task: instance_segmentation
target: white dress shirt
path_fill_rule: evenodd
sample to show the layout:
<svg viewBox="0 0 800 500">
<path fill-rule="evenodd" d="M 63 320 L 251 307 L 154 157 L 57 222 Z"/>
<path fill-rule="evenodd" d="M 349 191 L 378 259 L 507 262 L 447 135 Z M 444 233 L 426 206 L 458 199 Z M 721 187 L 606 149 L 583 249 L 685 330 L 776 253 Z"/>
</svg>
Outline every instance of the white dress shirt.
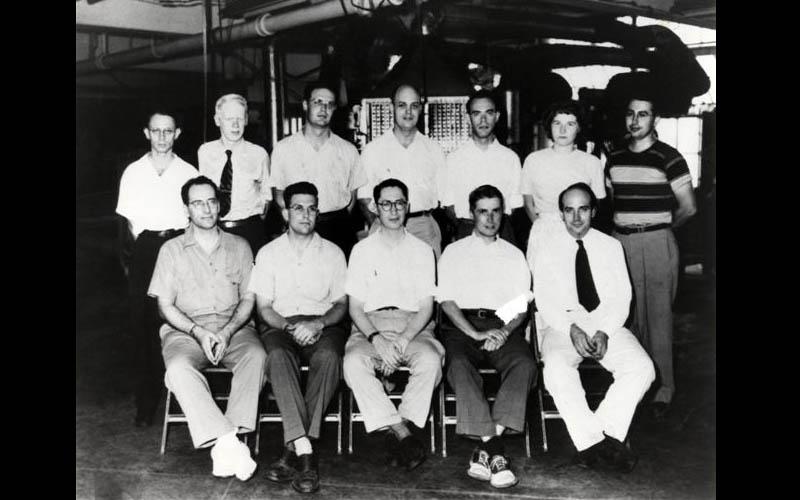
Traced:
<svg viewBox="0 0 800 500">
<path fill-rule="evenodd" d="M 382 181 L 389 178 L 395 178 L 405 183 L 409 191 L 410 211 L 415 212 L 437 208 L 443 187 L 446 165 L 444 153 L 440 145 L 423 134 L 415 132 L 413 141 L 406 147 L 400 144 L 393 131 L 389 131 L 367 144 L 362 151 L 362 159 L 367 177 L 367 182 L 357 191 L 358 199 L 372 199 L 374 187 Z"/>
<path fill-rule="evenodd" d="M 364 302 L 364 311 L 369 312 L 383 307 L 394 306 L 406 311 L 418 312 L 420 301 L 435 294 L 435 262 L 433 250 L 428 244 L 417 238 L 404 229 L 404 236 L 400 243 L 391 247 L 382 236 L 383 228 L 359 242 L 353 248 L 350 257 L 345 288 L 346 293 Z"/>
<path fill-rule="evenodd" d="M 227 160 L 226 149 L 230 149 L 232 153 L 231 157 L 232 169 L 231 202 L 230 210 L 221 220 L 232 221 L 244 219 L 254 215 L 261 215 L 267 202 L 272 199 L 271 190 L 269 186 L 269 158 L 265 148 L 244 140 L 229 148 L 224 145 L 221 140 L 215 140 L 201 145 L 198 150 L 198 160 L 200 174 L 207 176 L 220 187 L 221 176 Z"/>
<path fill-rule="evenodd" d="M 447 246 L 439 261 L 437 299 L 440 303 L 452 299 L 460 309 L 486 308 L 495 310 L 515 298 L 528 292 L 531 286 L 531 274 L 523 254 L 517 247 L 498 237 L 493 242 L 489 243 L 472 234 Z"/>
<path fill-rule="evenodd" d="M 565 189 L 574 183 L 583 182 L 589 185 L 598 199 L 606 198 L 605 183 L 602 163 L 597 157 L 577 149 L 567 153 L 555 151 L 552 147 L 533 152 L 526 157 L 522 170 L 521 183 L 520 189 L 522 194 L 532 195 L 537 212 L 542 213 L 558 213 L 558 196 Z"/>
<path fill-rule="evenodd" d="M 132 232 L 137 237 L 144 230 L 160 231 L 171 229 L 183 229 L 188 225 L 188 218 L 181 197 L 181 187 L 190 179 L 198 176 L 198 171 L 191 165 L 175 155 L 166 169 L 159 175 L 152 163 L 148 152 L 143 157 L 127 166 L 120 180 L 118 204 L 115 211 L 130 221 Z"/>
<path fill-rule="evenodd" d="M 458 218 L 471 218 L 468 199 L 470 192 L 481 185 L 490 184 L 499 189 L 504 198 L 506 214 L 511 214 L 512 209 L 519 207 L 523 204 L 520 188 L 521 165 L 519 158 L 515 152 L 499 143 L 496 139 L 484 150 L 479 148 L 471 138 L 447 156 L 447 165 L 444 188 L 441 199 L 443 207 L 453 205 Z"/>
<path fill-rule="evenodd" d="M 318 207 L 321 213 L 325 213 L 345 208 L 350 204 L 352 192 L 361 186 L 367 181 L 357 148 L 332 132 L 318 152 L 305 137 L 302 130 L 277 142 L 272 153 L 272 168 L 270 184 L 278 190 L 284 190 L 291 184 L 302 181 L 312 182 L 319 192 Z"/>
<path fill-rule="evenodd" d="M 555 235 L 542 245 L 535 261 L 533 270 L 534 294 L 538 310 L 545 324 L 557 331 L 569 335 L 571 324 L 575 323 L 591 337 L 600 329 L 611 338 L 623 325 L 628 316 L 632 292 L 623 249 L 618 240 L 591 228 L 583 239 L 600 305 L 589 313 L 578 301 L 575 272 L 575 259 L 578 248 L 577 240 L 566 232 Z"/>
<path fill-rule="evenodd" d="M 338 246 L 314 233 L 312 240 L 300 255 L 290 242 L 287 232 L 283 235 L 261 248 L 257 255 L 248 290 L 272 303 L 272 308 L 283 317 L 298 315 L 323 315 L 331 308 L 334 302 L 345 295 L 344 284 L 347 270 L 345 256 Z"/>
</svg>

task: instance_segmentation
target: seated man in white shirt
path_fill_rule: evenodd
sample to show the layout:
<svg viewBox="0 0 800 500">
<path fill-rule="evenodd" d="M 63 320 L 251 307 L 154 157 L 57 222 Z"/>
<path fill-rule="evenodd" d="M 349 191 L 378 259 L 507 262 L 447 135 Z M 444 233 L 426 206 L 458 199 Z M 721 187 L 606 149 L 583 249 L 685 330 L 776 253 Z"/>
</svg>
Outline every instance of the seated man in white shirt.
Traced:
<svg viewBox="0 0 800 500">
<path fill-rule="evenodd" d="M 634 468 L 637 459 L 624 444 L 636 406 L 655 378 L 653 363 L 631 332 L 623 326 L 628 315 L 631 298 L 631 287 L 622 246 L 617 240 L 591 228 L 591 219 L 596 214 L 597 199 L 586 183 L 576 183 L 565 189 L 559 196 L 559 206 L 567 231 L 548 241 L 535 261 L 533 271 L 535 299 L 544 324 L 541 333 L 544 383 L 551 394 L 578 452 L 577 461 L 582 466 L 628 472 Z M 584 358 L 593 358 L 614 375 L 614 380 L 596 411 L 592 412 L 587 403 L 577 368 Z"/>
<path fill-rule="evenodd" d="M 474 225 L 473 233 L 447 246 L 439 262 L 439 284 L 437 297 L 445 314 L 440 334 L 446 349 L 447 378 L 456 395 L 457 434 L 479 437 L 481 441 L 472 454 L 467 475 L 486 482 L 497 488 L 511 487 L 518 482 L 505 455 L 502 435 L 507 428 L 517 432 L 524 432 L 527 396 L 536 379 L 537 369 L 531 348 L 523 336 L 528 314 L 526 306 L 530 299 L 531 276 L 523 253 L 512 244 L 498 237 L 504 210 L 503 195 L 493 185 L 481 185 L 469 193 L 468 199 Z M 501 382 L 492 410 L 484 397 L 483 382 L 477 366 L 484 360 L 500 372 Z M 516 298 L 521 305 L 508 322 L 497 316 L 496 311 Z"/>
<path fill-rule="evenodd" d="M 433 300 L 435 289 L 435 267 L 434 252 L 429 245 L 408 232 L 404 226 L 408 207 L 408 188 L 399 180 L 392 178 L 379 182 L 373 191 L 381 223 L 377 231 L 355 245 L 351 254 L 345 288 L 349 298 L 349 310 L 354 326 L 345 348 L 343 367 L 345 381 L 351 389 L 362 414 L 367 432 L 388 429 L 387 442 L 392 461 L 412 470 L 426 459 L 423 444 L 411 433 L 410 423 L 423 428 L 428 417 L 433 390 L 440 383 L 443 347 L 434 337 Z M 410 372 L 400 405 L 395 409 L 375 371 L 388 377 L 401 366 L 408 366 Z"/>
<path fill-rule="evenodd" d="M 266 372 L 281 414 L 286 447 L 281 458 L 270 465 L 266 475 L 267 479 L 278 483 L 290 482 L 295 490 L 302 493 L 311 493 L 319 489 L 318 460 L 310 439 L 318 439 L 326 410 L 339 385 L 341 377 L 341 364 L 347 332 L 342 323 L 347 311 L 347 297 L 344 291 L 346 264 L 344 253 L 338 246 L 314 232 L 318 210 L 318 190 L 309 181 L 290 184 L 283 193 L 285 208 L 281 211 L 288 224 L 287 232 L 262 248 L 258 253 L 249 288 L 256 296 L 259 316 L 265 324 L 261 336 L 268 355 Z M 308 362 L 309 368 L 304 396 L 300 383 L 300 360 Z"/>
</svg>

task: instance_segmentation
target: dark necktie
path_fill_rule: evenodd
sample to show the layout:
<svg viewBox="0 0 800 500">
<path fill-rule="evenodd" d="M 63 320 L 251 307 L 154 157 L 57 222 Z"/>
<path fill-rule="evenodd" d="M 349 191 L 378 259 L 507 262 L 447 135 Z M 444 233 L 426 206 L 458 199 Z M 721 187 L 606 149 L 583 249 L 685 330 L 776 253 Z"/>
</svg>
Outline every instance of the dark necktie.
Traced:
<svg viewBox="0 0 800 500">
<path fill-rule="evenodd" d="M 232 150 L 226 150 L 225 152 L 227 156 L 226 162 L 223 168 L 220 183 L 220 210 L 219 217 L 221 218 L 226 216 L 230 209 L 231 205 L 232 170 L 232 164 L 231 160 Z"/>
<path fill-rule="evenodd" d="M 576 284 L 579 302 L 583 305 L 586 310 L 590 312 L 596 308 L 600 302 L 592 276 L 587 253 L 582 240 L 577 240 L 578 248 L 575 261 Z"/>
</svg>

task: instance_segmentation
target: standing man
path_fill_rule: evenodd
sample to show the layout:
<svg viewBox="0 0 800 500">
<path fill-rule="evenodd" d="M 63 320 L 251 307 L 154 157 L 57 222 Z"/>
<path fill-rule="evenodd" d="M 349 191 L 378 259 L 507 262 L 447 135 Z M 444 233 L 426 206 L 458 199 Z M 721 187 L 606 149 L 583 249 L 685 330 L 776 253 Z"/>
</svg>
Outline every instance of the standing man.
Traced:
<svg viewBox="0 0 800 500">
<path fill-rule="evenodd" d="M 511 243 L 516 244 L 509 216 L 514 208 L 521 207 L 523 203 L 520 188 L 521 163 L 516 153 L 498 141 L 493 131 L 501 115 L 495 98 L 489 91 L 481 90 L 471 95 L 466 104 L 466 109 L 471 125 L 471 139 L 447 156 L 447 171 L 442 200 L 448 215 L 456 225 L 456 240 L 471 235 L 475 225 L 468 201 L 471 192 L 480 185 L 491 185 L 499 189 L 506 203 L 499 230 L 500 237 Z"/>
<path fill-rule="evenodd" d="M 417 126 L 423 106 L 419 91 L 411 85 L 401 84 L 392 95 L 394 128 L 366 145 L 361 155 L 368 181 L 357 191 L 361 209 L 371 228 L 370 232 L 374 232 L 382 219 L 372 197 L 372 191 L 377 184 L 388 178 L 398 179 L 407 186 L 410 194 L 408 219 L 406 226 L 408 232 L 430 245 L 434 250 L 437 260 L 441 252 L 441 230 L 430 212 L 438 207 L 446 171 L 445 155 L 440 145 L 418 131 Z"/>
<path fill-rule="evenodd" d="M 469 463 L 468 476 L 488 482 L 495 488 L 514 486 L 518 481 L 505 454 L 502 436 L 506 428 L 524 433 L 528 393 L 536 380 L 537 368 L 531 349 L 524 336 L 528 315 L 527 304 L 530 299 L 531 275 L 524 256 L 520 250 L 498 236 L 504 211 L 503 196 L 496 187 L 483 184 L 468 194 L 468 201 L 473 219 L 473 233 L 447 246 L 439 262 L 439 284 L 437 296 L 446 318 L 441 327 L 441 336 L 445 346 L 448 381 L 456 393 L 457 433 L 480 438 L 480 443 L 474 450 Z M 499 371 L 501 383 L 491 412 L 483 391 L 483 380 L 477 368 L 483 360 Z M 524 306 L 507 323 L 497 316 L 496 310 L 515 300 Z"/>
<path fill-rule="evenodd" d="M 269 173 L 269 158 L 265 149 L 244 139 L 243 135 L 248 121 L 248 102 L 239 94 L 225 94 L 216 101 L 214 120 L 220 131 L 220 139 L 200 145 L 198 152 L 199 172 L 218 184 L 220 192 L 220 227 L 247 240 L 254 255 L 266 242 L 264 222 L 272 195 L 268 185 Z"/>
<path fill-rule="evenodd" d="M 146 295 L 161 244 L 180 233 L 186 228 L 186 216 L 181 200 L 181 188 L 185 182 L 198 175 L 196 169 L 173 153 L 174 141 L 180 136 L 181 130 L 177 125 L 174 116 L 166 112 L 156 111 L 149 115 L 143 132 L 150 144 L 150 151 L 136 161 L 127 166 L 120 180 L 119 195 L 116 212 L 125 218 L 127 225 L 126 232 L 134 240 L 131 261 L 123 263 L 123 269 L 128 279 L 130 311 L 130 326 L 135 345 L 136 386 L 135 390 L 136 412 L 135 423 L 137 427 L 151 425 L 161 392 L 163 368 L 159 353 L 157 331 L 161 321 L 158 315 L 156 303 Z"/>
<path fill-rule="evenodd" d="M 403 225 L 408 207 L 408 188 L 398 179 L 386 179 L 374 187 L 373 196 L 379 208 L 380 226 L 376 231 L 355 246 L 349 264 L 345 289 L 349 297 L 349 312 L 353 322 L 353 328 L 346 346 L 343 366 L 345 381 L 351 389 L 364 419 L 367 433 L 388 428 L 387 439 L 391 458 L 411 471 L 426 459 L 424 446 L 412 433 L 411 422 L 420 428 L 425 427 L 434 388 L 440 383 L 443 347 L 433 336 L 435 323 L 431 320 L 435 287 L 435 261 L 432 249 L 405 229 Z M 388 376 L 401 366 L 408 366 L 410 374 L 398 409 L 390 399 L 375 372 Z"/>
<path fill-rule="evenodd" d="M 651 415 L 658 421 L 666 417 L 675 391 L 672 350 L 673 328 L 672 306 L 677 288 L 679 273 L 679 252 L 673 229 L 682 225 L 697 211 L 688 164 L 678 151 L 657 139 L 655 133 L 658 116 L 652 97 L 635 97 L 629 100 L 625 119 L 626 127 L 630 136 L 627 147 L 609 153 L 606 169 L 613 197 L 614 236 L 622 243 L 628 263 L 636 302 L 632 330 L 655 362 L 661 381 L 650 408 Z"/>
<path fill-rule="evenodd" d="M 350 215 L 356 202 L 356 189 L 365 183 L 366 179 L 357 150 L 351 143 L 331 132 L 331 119 L 336 108 L 336 94 L 334 88 L 322 82 L 312 82 L 307 85 L 304 92 L 303 109 L 306 115 L 306 122 L 301 131 L 279 141 L 273 151 L 273 162 L 271 182 L 275 190 L 274 196 L 281 208 L 286 209 L 282 192 L 291 184 L 302 181 L 312 182 L 319 191 L 319 212 L 316 223 L 316 231 L 322 237 L 337 244 L 348 257 L 356 240 L 355 232 L 350 220 Z"/>
<path fill-rule="evenodd" d="M 636 463 L 636 458 L 624 444 L 636 406 L 655 378 L 653 364 L 632 333 L 623 326 L 629 311 L 631 289 L 622 247 L 618 241 L 590 227 L 596 213 L 597 199 L 588 183 L 576 183 L 562 192 L 558 201 L 567 232 L 556 233 L 542 245 L 541 251 L 534 262 L 535 299 L 544 324 L 540 334 L 544 381 L 578 451 L 578 463 L 591 468 L 599 467 L 630 473 Z M 588 406 L 577 367 L 584 358 L 593 358 L 612 374 L 614 380 L 596 411 L 592 412 Z"/>
<path fill-rule="evenodd" d="M 328 406 L 338 387 L 341 377 L 341 364 L 347 332 L 342 324 L 347 310 L 347 298 L 345 291 L 346 261 L 341 249 L 314 231 L 318 210 L 318 191 L 312 183 L 300 182 L 288 186 L 283 193 L 285 209 L 281 212 L 288 225 L 288 231 L 264 247 L 258 254 L 249 290 L 256 294 L 259 315 L 266 326 L 261 336 L 268 354 L 266 371 L 282 418 L 286 446 L 282 458 L 270 465 L 266 475 L 269 480 L 277 482 L 290 482 L 295 490 L 302 493 L 311 493 L 319 489 L 318 457 L 309 439 L 317 439 Z M 300 383 L 301 361 L 309 364 L 308 378 L 304 398 Z"/>
<path fill-rule="evenodd" d="M 256 426 L 259 394 L 264 382 L 266 355 L 250 318 L 255 299 L 247 289 L 253 262 L 251 250 L 244 238 L 219 230 L 217 223 L 220 206 L 218 188 L 209 178 L 201 176 L 187 182 L 180 191 L 190 223 L 185 233 L 165 243 L 160 251 L 148 293 L 158 300 L 159 311 L 166 322 L 160 329 L 163 356 L 166 367 L 165 383 L 175 395 L 185 414 L 195 449 L 212 446 L 213 475 L 219 477 L 234 476 L 244 482 L 251 477 L 256 467 L 247 446 L 237 438 L 237 434 L 252 432 Z M 220 363 L 233 371 L 230 394 L 224 416 L 215 402 L 201 369 Z"/>
</svg>

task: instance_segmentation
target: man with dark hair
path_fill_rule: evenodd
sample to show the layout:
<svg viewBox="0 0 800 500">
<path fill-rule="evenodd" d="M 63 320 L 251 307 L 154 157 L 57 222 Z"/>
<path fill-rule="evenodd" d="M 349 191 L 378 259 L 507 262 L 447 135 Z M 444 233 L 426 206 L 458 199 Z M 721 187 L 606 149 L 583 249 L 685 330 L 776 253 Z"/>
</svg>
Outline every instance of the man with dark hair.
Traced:
<svg viewBox="0 0 800 500">
<path fill-rule="evenodd" d="M 442 205 L 446 207 L 448 215 L 456 224 L 456 240 L 468 236 L 473 233 L 474 221 L 466 199 L 476 187 L 487 184 L 497 187 L 505 200 L 499 235 L 505 240 L 515 244 L 515 239 L 511 225 L 510 216 L 512 210 L 522 206 L 522 197 L 519 191 L 520 187 L 521 164 L 518 156 L 514 151 L 501 144 L 496 138 L 494 130 L 501 116 L 495 97 L 485 89 L 472 94 L 466 104 L 466 110 L 471 126 L 471 139 L 447 156 L 447 171 L 444 191 L 442 195 Z"/>
<path fill-rule="evenodd" d="M 220 191 L 220 217 L 219 226 L 227 231 L 244 237 L 249 242 L 253 255 L 267 242 L 264 223 L 272 196 L 268 183 L 269 177 L 269 156 L 264 148 L 244 139 L 245 128 L 248 122 L 248 104 L 243 96 L 236 94 L 225 94 L 216 101 L 214 120 L 220 131 L 220 139 L 202 144 L 198 150 L 199 171 L 218 184 Z"/>
<path fill-rule="evenodd" d="M 357 150 L 354 146 L 331 131 L 331 119 L 337 105 L 335 92 L 330 86 L 322 82 L 313 82 L 307 86 L 304 94 L 303 109 L 306 115 L 306 122 L 301 131 L 279 141 L 272 152 L 272 164 L 271 183 L 275 190 L 275 197 L 282 209 L 286 208 L 282 193 L 290 184 L 302 181 L 312 182 L 319 191 L 319 212 L 316 223 L 316 231 L 322 237 L 335 243 L 348 256 L 356 239 L 355 232 L 350 220 L 350 215 L 356 202 L 356 190 L 367 181 Z"/>
<path fill-rule="evenodd" d="M 441 253 L 441 230 L 430 212 L 439 206 L 439 200 L 442 192 L 446 166 L 444 153 L 438 143 L 418 131 L 417 126 L 423 106 L 419 91 L 411 85 L 401 83 L 392 95 L 394 128 L 367 144 L 361 155 L 368 181 L 358 191 L 358 197 L 362 213 L 371 225 L 370 232 L 375 232 L 381 220 L 375 199 L 370 197 L 374 186 L 385 179 L 396 178 L 409 186 L 409 210 L 406 225 L 408 232 L 430 245 L 438 257 Z"/>
<path fill-rule="evenodd" d="M 181 233 L 186 226 L 186 216 L 180 197 L 181 187 L 186 181 L 198 175 L 197 170 L 173 152 L 174 141 L 182 134 L 172 114 L 157 110 L 149 115 L 143 132 L 150 145 L 150 151 L 136 161 L 127 166 L 120 180 L 118 204 L 115 211 L 124 218 L 126 223 L 125 236 L 133 240 L 133 248 L 130 262 L 123 258 L 123 269 L 128 279 L 131 333 L 135 342 L 136 376 L 135 391 L 136 409 L 135 426 L 150 426 L 161 395 L 163 367 L 160 357 L 157 333 L 160 322 L 155 301 L 147 297 L 147 290 L 160 247 L 167 240 Z"/>
<path fill-rule="evenodd" d="M 544 382 L 552 397 L 578 453 L 578 464 L 592 468 L 610 468 L 617 471 L 630 472 L 636 464 L 636 458 L 624 443 L 636 406 L 655 378 L 653 364 L 632 333 L 623 326 L 629 311 L 631 288 L 622 247 L 618 241 L 590 227 L 596 212 L 596 200 L 589 185 L 576 182 L 559 195 L 559 205 L 566 231 L 555 234 L 543 244 L 533 265 L 534 293 L 542 324 L 540 332 Z M 577 367 L 585 358 L 593 358 L 612 374 L 614 380 L 596 411 L 589 409 Z"/>
<path fill-rule="evenodd" d="M 250 246 L 244 238 L 220 230 L 217 226 L 220 205 L 217 186 L 204 175 L 187 181 L 182 190 L 189 225 L 185 233 L 166 242 L 160 250 L 148 294 L 157 299 L 159 311 L 166 322 L 160 329 L 163 359 L 166 367 L 165 384 L 175 395 L 185 414 L 195 449 L 211 447 L 214 477 L 235 476 L 244 482 L 251 477 L 256 467 L 247 446 L 237 438 L 237 434 L 252 432 L 256 427 L 259 392 L 263 386 L 266 355 L 250 318 L 255 298 L 247 289 L 253 262 Z M 233 371 L 230 393 L 225 413 L 220 412 L 201 369 L 220 363 Z"/>
<path fill-rule="evenodd" d="M 480 443 L 474 450 L 469 462 L 468 476 L 489 482 L 493 487 L 502 488 L 513 486 L 517 481 L 505 453 L 502 436 L 506 428 L 519 433 L 524 431 L 528 394 L 537 377 L 536 363 L 524 335 L 528 314 L 527 305 L 530 300 L 531 276 L 524 256 L 520 250 L 498 236 L 503 213 L 503 196 L 495 186 L 481 185 L 469 194 L 469 204 L 474 223 L 473 233 L 447 246 L 439 262 L 439 283 L 437 297 L 445 314 L 440 332 L 445 346 L 448 380 L 456 395 L 457 426 L 456 433 L 480 438 Z M 492 410 L 484 397 L 482 380 L 478 369 L 481 362 L 487 362 L 500 372 L 501 383 Z M 503 319 L 499 310 L 510 307 L 512 311 Z"/>
<path fill-rule="evenodd" d="M 259 316 L 264 323 L 261 337 L 268 354 L 266 371 L 282 418 L 285 447 L 282 457 L 270 465 L 266 475 L 269 480 L 277 482 L 290 482 L 295 491 L 309 493 L 319 490 L 318 454 L 312 447 L 311 440 L 319 437 L 324 414 L 341 380 L 341 364 L 347 332 L 342 323 L 347 311 L 347 298 L 344 288 L 346 269 L 345 256 L 341 249 L 315 232 L 318 194 L 316 187 L 307 181 L 288 185 L 283 192 L 285 208 L 281 212 L 289 227 L 286 233 L 263 247 L 257 256 L 249 291 L 256 295 Z M 304 397 L 300 384 L 300 361 L 308 363 L 309 368 Z"/>
<path fill-rule="evenodd" d="M 675 390 L 672 353 L 673 323 L 672 306 L 677 288 L 679 273 L 679 252 L 673 229 L 687 222 L 697 211 L 691 176 L 686 162 L 679 152 L 656 138 L 655 130 L 658 120 L 652 97 L 641 96 L 629 99 L 625 120 L 629 136 L 627 147 L 611 152 L 607 160 L 606 170 L 613 198 L 614 237 L 622 243 L 630 270 L 636 303 L 631 329 L 656 363 L 660 381 L 649 412 L 659 421 L 667 415 Z"/>
<path fill-rule="evenodd" d="M 345 348 L 343 367 L 345 381 L 351 389 L 362 414 L 367 433 L 388 429 L 386 437 L 391 458 L 411 471 L 426 459 L 423 444 L 413 435 L 411 426 L 424 427 L 429 413 L 432 393 L 441 379 L 441 362 L 444 350 L 433 334 L 435 325 L 432 317 L 435 286 L 435 261 L 432 249 L 405 229 L 403 225 L 408 207 L 408 188 L 400 180 L 389 178 L 378 184 L 373 194 L 379 211 L 380 225 L 375 232 L 354 246 L 348 269 L 345 290 L 349 297 L 349 310 L 353 323 L 352 331 Z M 376 373 L 389 376 L 401 366 L 409 366 L 409 377 L 399 408 L 394 407 Z"/>
</svg>

